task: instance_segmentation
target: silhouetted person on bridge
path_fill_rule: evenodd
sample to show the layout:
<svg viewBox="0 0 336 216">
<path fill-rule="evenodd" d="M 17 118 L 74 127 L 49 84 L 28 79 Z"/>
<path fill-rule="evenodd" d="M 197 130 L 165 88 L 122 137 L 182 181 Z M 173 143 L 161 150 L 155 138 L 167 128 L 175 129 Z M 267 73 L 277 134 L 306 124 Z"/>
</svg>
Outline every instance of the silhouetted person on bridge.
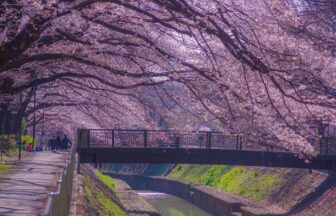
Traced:
<svg viewBox="0 0 336 216">
<path fill-rule="evenodd" d="M 62 140 L 61 147 L 63 149 L 68 149 L 69 148 L 69 144 L 72 145 L 71 141 L 67 138 L 67 136 L 66 134 Z"/>
</svg>

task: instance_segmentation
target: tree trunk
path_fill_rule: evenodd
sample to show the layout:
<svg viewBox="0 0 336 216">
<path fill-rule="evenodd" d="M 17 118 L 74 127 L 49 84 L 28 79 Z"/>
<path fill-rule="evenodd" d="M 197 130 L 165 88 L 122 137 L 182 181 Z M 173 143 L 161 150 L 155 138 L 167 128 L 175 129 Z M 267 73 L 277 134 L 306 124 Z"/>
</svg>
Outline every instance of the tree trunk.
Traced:
<svg viewBox="0 0 336 216">
<path fill-rule="evenodd" d="M 27 108 L 29 103 L 31 100 L 33 94 L 36 88 L 37 87 L 32 87 L 28 94 L 26 98 L 20 106 L 15 117 L 15 122 L 13 127 L 11 131 L 12 131 L 13 134 L 16 134 L 19 130 L 20 129 L 22 120 L 25 115 L 26 108 Z"/>
</svg>

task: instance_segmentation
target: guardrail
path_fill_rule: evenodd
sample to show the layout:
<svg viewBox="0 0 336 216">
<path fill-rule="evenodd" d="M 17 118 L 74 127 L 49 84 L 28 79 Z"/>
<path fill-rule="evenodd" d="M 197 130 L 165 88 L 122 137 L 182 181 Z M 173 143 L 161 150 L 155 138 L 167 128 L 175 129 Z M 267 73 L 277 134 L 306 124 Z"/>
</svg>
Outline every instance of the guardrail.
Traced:
<svg viewBox="0 0 336 216">
<path fill-rule="evenodd" d="M 57 190 L 53 192 L 48 193 L 48 196 L 47 203 L 43 212 L 42 216 L 65 216 L 69 214 L 70 208 L 70 204 L 72 192 L 72 188 L 73 176 L 75 164 L 75 151 L 74 146 L 71 150 L 65 166 L 63 170 L 59 172 L 59 178 L 57 182 Z"/>
<path fill-rule="evenodd" d="M 336 137 L 324 137 L 320 139 L 320 154 L 323 155 L 336 155 Z"/>
<path fill-rule="evenodd" d="M 242 135 L 236 134 L 225 134 L 220 132 L 200 131 L 187 131 L 154 130 L 114 129 L 78 129 L 77 133 L 78 147 L 81 148 L 164 148 L 187 149 L 211 149 L 255 151 L 276 152 L 288 152 L 289 150 L 281 146 L 277 146 L 269 143 L 258 143 L 258 144 L 249 142 Z M 336 155 L 336 137 L 324 137 L 319 140 L 319 145 L 315 146 L 317 152 L 322 155 Z"/>
<path fill-rule="evenodd" d="M 271 151 L 285 152 L 289 150 L 276 146 L 274 146 L 269 144 L 265 145 L 260 144 L 258 145 L 247 142 L 242 135 L 236 134 L 225 134 L 220 132 L 198 131 L 187 131 L 189 132 L 181 131 L 159 130 L 140 130 L 118 129 L 78 129 L 77 133 L 78 145 L 79 148 L 159 148 L 192 149 L 213 149 L 236 150 L 248 150 Z"/>
</svg>

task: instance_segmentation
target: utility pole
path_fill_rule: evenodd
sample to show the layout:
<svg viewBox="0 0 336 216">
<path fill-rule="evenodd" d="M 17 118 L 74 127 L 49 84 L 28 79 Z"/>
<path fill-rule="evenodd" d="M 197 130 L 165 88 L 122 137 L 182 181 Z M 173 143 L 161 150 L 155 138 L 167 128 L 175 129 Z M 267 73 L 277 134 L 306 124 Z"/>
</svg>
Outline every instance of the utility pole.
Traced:
<svg viewBox="0 0 336 216">
<path fill-rule="evenodd" d="M 37 87 L 35 87 L 34 92 L 34 106 L 33 110 L 34 108 L 33 119 L 33 144 L 32 148 L 34 151 L 35 147 L 36 133 L 36 95 Z"/>
<path fill-rule="evenodd" d="M 45 130 L 45 121 L 44 123 L 45 119 L 45 109 L 43 106 L 42 117 L 42 130 L 40 140 L 40 142 L 44 147 L 46 143 Z"/>
<path fill-rule="evenodd" d="M 45 109 L 43 106 L 43 116 L 42 121 L 43 119 L 42 126 L 42 133 L 44 136 L 45 130 Z"/>
</svg>

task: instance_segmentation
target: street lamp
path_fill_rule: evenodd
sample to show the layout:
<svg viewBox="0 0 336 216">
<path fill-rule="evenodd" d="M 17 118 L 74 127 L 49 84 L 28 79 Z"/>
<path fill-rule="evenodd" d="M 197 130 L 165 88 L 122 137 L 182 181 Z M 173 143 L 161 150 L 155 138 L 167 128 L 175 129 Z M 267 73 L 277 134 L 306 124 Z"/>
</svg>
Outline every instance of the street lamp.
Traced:
<svg viewBox="0 0 336 216">
<path fill-rule="evenodd" d="M 20 157 L 17 159 L 21 160 L 21 156 L 22 142 L 22 137 L 21 139 L 22 133 L 22 119 L 20 120 L 19 135 L 19 153 L 18 157 Z M 22 101 L 23 99 L 22 92 L 20 92 L 20 108 L 22 105 Z"/>
</svg>

